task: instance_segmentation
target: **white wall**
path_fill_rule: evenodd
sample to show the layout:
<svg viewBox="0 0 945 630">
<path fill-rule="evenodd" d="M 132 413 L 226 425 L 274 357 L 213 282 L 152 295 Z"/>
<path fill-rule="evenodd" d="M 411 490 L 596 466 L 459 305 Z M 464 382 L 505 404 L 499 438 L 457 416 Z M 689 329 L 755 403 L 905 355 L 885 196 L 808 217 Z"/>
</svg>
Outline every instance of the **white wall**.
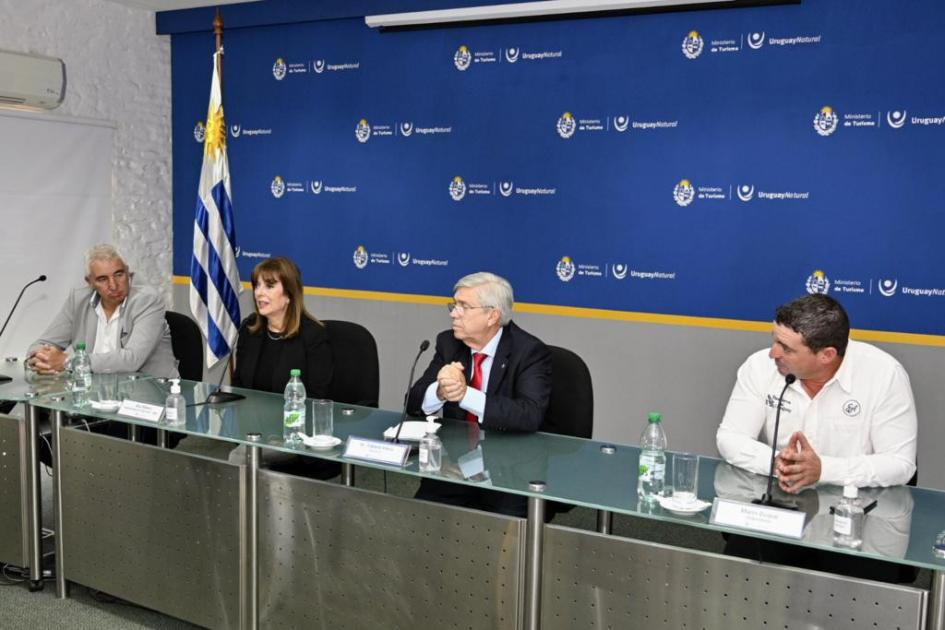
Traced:
<svg viewBox="0 0 945 630">
<path fill-rule="evenodd" d="M 171 224 L 170 37 L 155 35 L 154 12 L 132 9 L 104 0 L 0 0 L 0 48 L 59 57 L 66 63 L 67 85 L 65 103 L 51 114 L 105 120 L 116 124 L 111 204 L 114 242 L 122 249 L 136 273 L 136 281 L 144 281 L 170 295 L 171 261 Z M 82 280 L 81 261 L 77 260 L 76 284 Z M 54 256 L 55 250 L 36 255 Z"/>
</svg>

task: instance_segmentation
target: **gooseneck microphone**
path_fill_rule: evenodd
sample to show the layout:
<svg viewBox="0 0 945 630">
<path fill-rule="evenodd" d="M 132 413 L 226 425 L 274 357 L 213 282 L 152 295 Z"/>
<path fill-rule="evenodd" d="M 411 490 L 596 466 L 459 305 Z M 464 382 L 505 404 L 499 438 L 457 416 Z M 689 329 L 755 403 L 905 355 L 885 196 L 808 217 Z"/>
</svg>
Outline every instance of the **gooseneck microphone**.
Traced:
<svg viewBox="0 0 945 630">
<path fill-rule="evenodd" d="M 394 443 L 399 443 L 399 438 L 402 428 L 407 416 L 407 409 L 410 390 L 414 380 L 415 370 L 421 355 L 429 348 L 430 344 L 429 340 L 423 340 L 420 345 L 419 350 L 412 364 L 404 400 L 402 415 L 395 435 L 393 439 Z"/>
<path fill-rule="evenodd" d="M 208 395 L 205 402 L 208 404 L 220 404 L 232 402 L 245 399 L 245 395 L 221 390 L 223 380 L 229 370 L 230 362 L 232 358 L 232 349 L 230 354 L 227 358 L 227 362 L 221 371 L 221 375 L 216 390 Z"/>
<path fill-rule="evenodd" d="M 0 331 L 0 336 L 2 336 L 26 289 L 33 284 L 46 281 L 47 275 L 43 274 L 23 286 L 14 304 Z M 0 375 L 0 382 L 8 382 L 12 380 L 11 377 L 4 375 Z"/>
<path fill-rule="evenodd" d="M 778 503 L 773 500 L 772 494 L 777 447 L 779 426 L 780 418 L 784 396 L 788 387 L 796 381 L 796 376 L 792 373 L 785 375 L 785 384 L 778 398 L 772 445 L 772 451 L 766 492 L 760 499 L 753 501 L 755 503 L 788 509 L 797 509 L 796 507 L 789 504 Z"/>
</svg>

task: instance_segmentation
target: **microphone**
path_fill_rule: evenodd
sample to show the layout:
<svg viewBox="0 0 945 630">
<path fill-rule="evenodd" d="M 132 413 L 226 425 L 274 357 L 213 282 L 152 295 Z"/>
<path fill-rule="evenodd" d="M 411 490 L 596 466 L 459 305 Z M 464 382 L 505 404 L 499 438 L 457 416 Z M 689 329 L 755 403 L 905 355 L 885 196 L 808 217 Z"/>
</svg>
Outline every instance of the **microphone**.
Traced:
<svg viewBox="0 0 945 630">
<path fill-rule="evenodd" d="M 782 405 L 784 396 L 788 387 L 797 380 L 795 374 L 787 374 L 785 377 L 785 384 L 778 399 L 772 446 L 772 451 L 766 493 L 759 499 L 754 500 L 753 503 L 793 510 L 797 509 L 795 505 L 780 503 L 774 501 L 772 497 L 772 490 L 774 478 L 774 473 L 779 426 Z"/>
<path fill-rule="evenodd" d="M 405 395 L 403 410 L 396 434 L 393 439 L 394 443 L 399 443 L 399 438 L 402 428 L 407 416 L 407 407 L 410 390 L 413 383 L 416 367 L 421 356 L 430 346 L 429 340 L 423 340 L 419 346 L 419 350 L 412 364 L 412 365 Z"/>
<path fill-rule="evenodd" d="M 24 293 L 28 287 L 36 283 L 46 281 L 47 277 L 44 273 L 37 278 L 27 283 L 21 290 L 2 327 L 0 327 L 0 337 L 3 334 Z M 4 375 L 0 375 L 0 383 L 4 382 L 8 382 L 12 380 L 11 377 Z"/>
<path fill-rule="evenodd" d="M 227 363 L 221 371 L 221 375 L 217 385 L 217 389 L 208 395 L 205 402 L 208 404 L 221 404 L 245 399 L 245 395 L 221 390 L 223 380 L 227 373 L 231 363 L 232 355 L 232 349 L 230 354 L 227 358 Z"/>
</svg>

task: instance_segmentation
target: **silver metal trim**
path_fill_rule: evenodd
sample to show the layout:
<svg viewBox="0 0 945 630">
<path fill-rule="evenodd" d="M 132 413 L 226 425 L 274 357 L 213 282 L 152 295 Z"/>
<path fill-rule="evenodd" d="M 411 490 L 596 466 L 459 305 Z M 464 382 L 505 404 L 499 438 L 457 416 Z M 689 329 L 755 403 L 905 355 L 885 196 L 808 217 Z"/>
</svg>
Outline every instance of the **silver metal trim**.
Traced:
<svg viewBox="0 0 945 630">
<path fill-rule="evenodd" d="M 538 630 L 541 626 L 541 589 L 542 551 L 545 509 L 545 500 L 538 497 L 529 497 L 526 530 L 526 543 L 524 617 L 524 629 L 529 630 Z M 535 482 L 531 482 L 528 486 L 539 485 Z M 542 489 L 545 484 L 541 483 Z"/>
</svg>

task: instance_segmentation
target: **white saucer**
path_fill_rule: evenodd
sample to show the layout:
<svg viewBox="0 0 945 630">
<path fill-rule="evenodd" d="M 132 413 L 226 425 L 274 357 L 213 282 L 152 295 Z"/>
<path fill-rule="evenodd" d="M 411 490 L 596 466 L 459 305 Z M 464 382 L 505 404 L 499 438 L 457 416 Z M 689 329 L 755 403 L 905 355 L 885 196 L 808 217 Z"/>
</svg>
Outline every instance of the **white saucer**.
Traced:
<svg viewBox="0 0 945 630">
<path fill-rule="evenodd" d="M 310 448 L 316 450 L 328 450 L 335 447 L 341 443 L 341 439 L 333 436 L 303 436 L 302 439 L 304 444 Z"/>
<path fill-rule="evenodd" d="M 658 499 L 662 508 L 678 515 L 692 515 L 703 511 L 707 508 L 711 506 L 711 503 L 704 501 L 698 500 L 682 503 L 671 496 L 669 497 L 659 497 Z"/>
<path fill-rule="evenodd" d="M 107 413 L 113 413 L 119 409 L 121 404 L 120 401 L 110 400 L 103 400 L 99 401 L 90 401 L 90 405 L 94 410 Z"/>
</svg>

